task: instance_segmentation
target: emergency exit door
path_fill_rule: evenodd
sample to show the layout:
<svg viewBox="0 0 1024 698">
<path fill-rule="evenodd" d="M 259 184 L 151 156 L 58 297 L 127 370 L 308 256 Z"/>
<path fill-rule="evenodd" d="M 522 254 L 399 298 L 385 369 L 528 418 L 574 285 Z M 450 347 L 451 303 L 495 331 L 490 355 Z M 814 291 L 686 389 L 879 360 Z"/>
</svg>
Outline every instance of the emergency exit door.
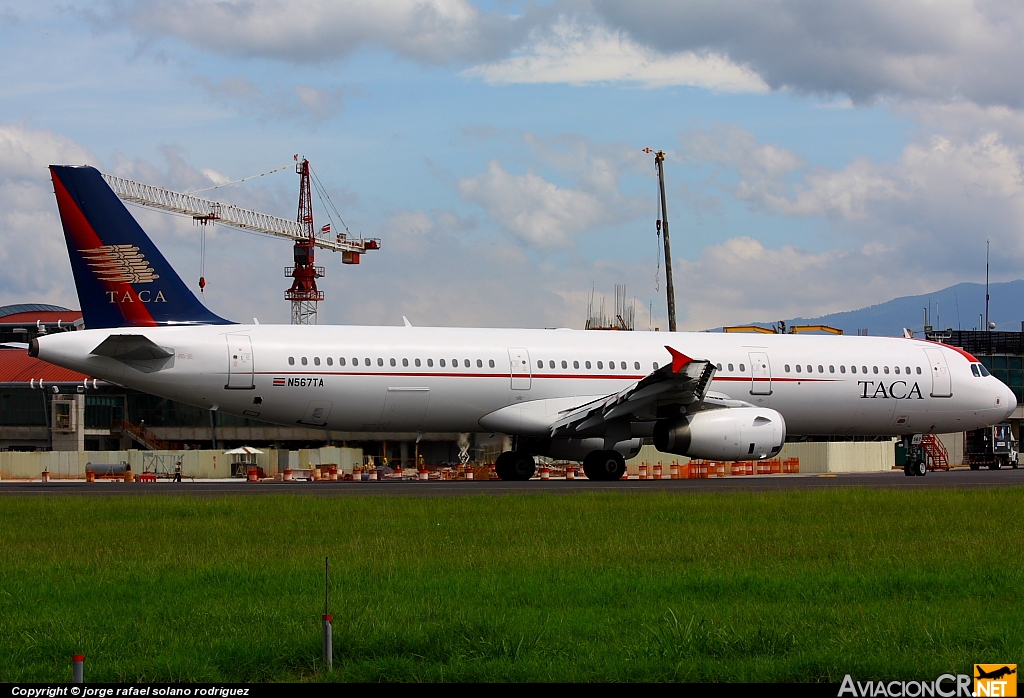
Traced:
<svg viewBox="0 0 1024 698">
<path fill-rule="evenodd" d="M 532 381 L 532 372 L 529 354 L 526 348 L 509 348 L 508 352 L 510 363 L 511 385 L 511 389 L 516 390 L 530 390 Z"/>
<path fill-rule="evenodd" d="M 771 384 L 771 375 L 770 364 L 767 353 L 762 352 L 748 352 L 751 366 L 751 374 L 752 380 L 750 392 L 753 395 L 769 395 L 772 393 Z"/>
<path fill-rule="evenodd" d="M 228 379 L 225 389 L 254 389 L 254 360 L 250 337 L 246 335 L 236 335 L 228 334 L 227 338 L 228 352 Z"/>
</svg>

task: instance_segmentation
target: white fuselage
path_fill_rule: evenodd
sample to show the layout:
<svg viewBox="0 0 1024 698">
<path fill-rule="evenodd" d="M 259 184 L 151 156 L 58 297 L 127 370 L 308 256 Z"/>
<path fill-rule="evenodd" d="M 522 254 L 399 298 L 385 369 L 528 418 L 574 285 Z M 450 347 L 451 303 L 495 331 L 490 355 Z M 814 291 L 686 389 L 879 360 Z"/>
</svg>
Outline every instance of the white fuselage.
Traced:
<svg viewBox="0 0 1024 698">
<path fill-rule="evenodd" d="M 707 359 L 720 367 L 709 390 L 782 413 L 790 435 L 894 435 L 967 430 L 1005 420 L 1017 405 L 1012 392 L 994 377 L 977 375 L 967 354 L 951 347 L 914 339 L 835 336 L 396 327 L 233 325 L 89 330 L 39 337 L 39 358 L 107 381 L 193 405 L 278 424 L 301 424 L 343 431 L 467 432 L 498 431 L 484 417 L 510 405 L 545 399 L 567 408 L 622 390 L 671 360 L 666 344 L 694 359 Z M 89 354 L 109 335 L 141 335 L 174 353 L 166 360 L 126 361 Z"/>
</svg>

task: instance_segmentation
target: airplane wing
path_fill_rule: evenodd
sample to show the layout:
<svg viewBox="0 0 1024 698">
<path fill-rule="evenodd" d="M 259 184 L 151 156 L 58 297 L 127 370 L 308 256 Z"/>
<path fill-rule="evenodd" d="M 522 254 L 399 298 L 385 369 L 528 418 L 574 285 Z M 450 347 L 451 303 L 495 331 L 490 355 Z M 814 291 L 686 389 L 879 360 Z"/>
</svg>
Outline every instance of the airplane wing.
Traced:
<svg viewBox="0 0 1024 698">
<path fill-rule="evenodd" d="M 658 407 L 671 406 L 685 407 L 703 403 L 716 368 L 709 360 L 695 360 L 666 345 L 673 362 L 659 368 L 641 380 L 616 394 L 596 400 L 573 409 L 553 423 L 550 428 L 550 437 L 579 438 L 601 434 L 608 423 L 629 416 L 643 420 L 652 420 L 657 418 Z"/>
</svg>

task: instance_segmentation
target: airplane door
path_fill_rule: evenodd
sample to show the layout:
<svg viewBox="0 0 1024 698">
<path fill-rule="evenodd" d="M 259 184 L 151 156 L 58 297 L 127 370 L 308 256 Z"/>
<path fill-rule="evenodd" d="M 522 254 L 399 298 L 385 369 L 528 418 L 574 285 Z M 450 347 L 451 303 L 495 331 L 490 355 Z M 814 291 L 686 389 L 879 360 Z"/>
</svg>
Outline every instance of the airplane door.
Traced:
<svg viewBox="0 0 1024 698">
<path fill-rule="evenodd" d="M 926 348 L 924 350 L 928 358 L 932 376 L 932 384 L 931 397 L 952 397 L 951 380 L 949 370 L 942 351 L 936 348 Z"/>
<path fill-rule="evenodd" d="M 508 351 L 510 363 L 511 387 L 514 390 L 527 390 L 531 389 L 532 377 L 529 354 L 526 348 L 509 348 Z"/>
<path fill-rule="evenodd" d="M 246 390 L 255 388 L 254 381 L 254 360 L 250 337 L 246 335 L 227 334 L 226 338 L 228 347 L 228 381 L 224 388 Z"/>
<path fill-rule="evenodd" d="M 304 416 L 297 423 L 314 426 L 325 426 L 327 422 L 333 403 L 329 401 L 310 401 L 307 406 Z"/>
<path fill-rule="evenodd" d="M 414 431 L 418 429 L 424 418 L 429 402 L 429 387 L 389 387 L 386 394 L 385 403 L 380 421 L 381 429 L 393 429 L 401 431 Z"/>
<path fill-rule="evenodd" d="M 749 352 L 749 356 L 751 367 L 752 382 L 751 386 L 750 393 L 754 395 L 769 395 L 772 393 L 771 386 L 771 375 L 770 364 L 767 353 L 761 352 Z"/>
</svg>

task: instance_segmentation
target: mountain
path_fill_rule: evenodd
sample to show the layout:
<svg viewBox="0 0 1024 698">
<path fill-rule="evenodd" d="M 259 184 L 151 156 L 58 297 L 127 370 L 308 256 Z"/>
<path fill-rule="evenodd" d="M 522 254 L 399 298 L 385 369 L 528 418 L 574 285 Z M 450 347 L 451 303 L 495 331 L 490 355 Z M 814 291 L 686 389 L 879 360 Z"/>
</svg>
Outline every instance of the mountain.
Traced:
<svg viewBox="0 0 1024 698">
<path fill-rule="evenodd" d="M 843 329 L 846 334 L 854 334 L 865 329 L 873 336 L 902 336 L 904 327 L 913 329 L 920 337 L 924 322 L 923 308 L 931 307 L 931 324 L 937 329 L 951 328 L 968 330 L 980 328 L 979 314 L 984 313 L 985 285 L 976 283 L 961 283 L 932 293 L 898 298 L 870 307 L 811 318 L 794 318 L 786 320 L 787 325 L 801 324 L 808 325 L 824 324 Z M 990 299 L 989 317 L 999 331 L 1021 331 L 1024 318 L 1024 279 L 990 284 Z M 773 322 L 759 322 L 754 324 L 769 327 Z"/>
</svg>

